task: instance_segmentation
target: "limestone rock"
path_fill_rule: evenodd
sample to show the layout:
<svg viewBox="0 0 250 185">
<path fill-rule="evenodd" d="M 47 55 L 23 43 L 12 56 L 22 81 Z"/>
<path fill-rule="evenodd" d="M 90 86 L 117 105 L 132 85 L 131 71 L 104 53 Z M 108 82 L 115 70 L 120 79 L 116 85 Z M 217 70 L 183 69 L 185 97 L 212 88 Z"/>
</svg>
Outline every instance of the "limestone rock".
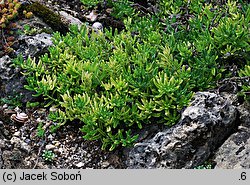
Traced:
<svg viewBox="0 0 250 185">
<path fill-rule="evenodd" d="M 78 27 L 81 27 L 83 25 L 83 21 L 82 23 L 79 19 L 76 18 L 64 11 L 60 11 L 59 13 L 63 22 L 65 22 L 66 25 L 70 26 L 72 24 L 78 25 Z"/>
<path fill-rule="evenodd" d="M 0 58 L 0 82 L 4 80 L 5 81 L 7 81 L 13 78 L 18 71 L 19 70 L 15 69 L 12 65 L 11 67 L 12 63 L 12 59 L 7 55 L 6 55 Z"/>
<path fill-rule="evenodd" d="M 245 101 L 243 104 L 237 107 L 238 111 L 239 111 L 240 117 L 241 126 L 248 128 L 250 128 L 250 102 Z"/>
<path fill-rule="evenodd" d="M 91 13 L 90 11 L 90 14 L 85 16 L 86 19 L 91 22 L 95 22 L 97 19 L 98 15 L 94 9 Z"/>
<path fill-rule="evenodd" d="M 85 164 L 82 162 L 80 162 L 76 164 L 76 167 L 80 168 L 84 166 Z"/>
<path fill-rule="evenodd" d="M 97 33 L 104 31 L 103 30 L 103 25 L 99 22 L 95 22 L 92 26 L 93 30 Z"/>
<path fill-rule="evenodd" d="M 15 148 L 13 151 L 6 150 L 2 152 L 2 155 L 3 165 L 5 169 L 11 169 L 15 168 L 16 169 L 21 167 L 22 166 L 23 166 L 22 160 L 23 158 L 21 151 Z"/>
<path fill-rule="evenodd" d="M 24 35 L 19 38 L 19 41 L 22 43 L 17 51 L 17 53 L 22 53 L 25 59 L 28 56 L 35 57 L 39 56 L 47 51 L 48 47 L 53 45 L 52 38 L 53 37 L 49 34 L 45 33 L 41 33 L 33 36 L 30 36 Z"/>
<path fill-rule="evenodd" d="M 0 169 L 3 169 L 3 164 L 2 155 L 2 151 L 0 147 Z"/>
<path fill-rule="evenodd" d="M 14 147 L 19 149 L 27 153 L 30 153 L 31 149 L 31 146 L 30 146 L 22 140 L 20 138 L 16 137 L 12 137 L 10 141 L 12 145 L 13 143 Z"/>
<path fill-rule="evenodd" d="M 20 75 L 19 71 L 21 70 L 18 68 L 13 67 L 12 59 L 7 55 L 6 55 L 1 58 L 0 59 L 0 97 L 6 97 L 19 95 L 23 95 L 22 99 L 20 100 L 24 103 L 28 102 L 26 101 L 31 101 L 35 99 L 32 95 L 32 92 L 28 91 L 23 88 L 23 84 L 27 83 L 26 82 L 24 76 Z M 18 39 L 19 43 L 19 47 L 15 53 L 17 55 L 21 54 L 27 60 L 28 56 L 33 57 L 37 57 L 47 51 L 48 47 L 53 45 L 52 41 L 52 37 L 50 34 L 44 33 L 40 33 L 40 34 L 29 36 L 31 35 L 21 35 Z"/>
<path fill-rule="evenodd" d="M 245 169 L 249 169 L 250 167 L 250 129 L 246 130 L 243 130 L 234 134 L 230 136 L 227 140 L 219 149 L 215 155 L 215 159 L 213 160 L 217 163 L 216 164 L 215 168 L 224 169 L 240 169 L 244 168 Z"/>
<path fill-rule="evenodd" d="M 170 129 L 166 129 L 157 133 L 154 137 L 135 144 L 134 148 L 129 151 L 128 154 L 127 164 L 128 168 L 168 168 L 172 169 L 187 168 L 193 168 L 205 162 L 213 151 L 223 143 L 236 127 L 237 114 L 237 110 L 232 101 L 235 100 L 235 95 L 224 95 L 222 96 L 214 93 L 204 92 L 199 92 L 195 94 L 190 106 L 182 113 L 181 121 Z"/>
<path fill-rule="evenodd" d="M 239 118 L 240 124 L 237 132 L 231 135 L 225 142 L 218 150 L 215 154 L 214 159 L 214 161 L 216 164 L 215 168 L 228 169 L 236 169 L 240 168 L 249 169 L 250 167 L 250 106 L 249 102 L 245 102 L 245 103 L 237 107 L 239 112 Z"/>
</svg>

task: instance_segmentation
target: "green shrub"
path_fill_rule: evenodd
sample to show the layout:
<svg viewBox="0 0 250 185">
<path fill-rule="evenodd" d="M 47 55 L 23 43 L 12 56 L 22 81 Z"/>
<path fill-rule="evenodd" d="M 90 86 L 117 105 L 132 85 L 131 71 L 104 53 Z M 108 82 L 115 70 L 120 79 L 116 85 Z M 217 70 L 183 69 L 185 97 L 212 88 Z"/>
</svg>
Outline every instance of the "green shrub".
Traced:
<svg viewBox="0 0 250 185">
<path fill-rule="evenodd" d="M 81 0 L 82 4 L 88 8 L 94 8 L 98 5 L 99 5 L 104 8 L 111 8 L 111 16 L 112 16 L 118 19 L 123 19 L 128 16 L 132 16 L 134 14 L 134 10 L 131 6 L 131 1 L 125 0 L 119 0 L 115 1 L 111 0 L 102 1 L 92 0 Z"/>
<path fill-rule="evenodd" d="M 45 135 L 45 129 L 43 127 L 43 123 L 41 122 L 39 123 L 38 124 L 36 134 L 37 137 L 43 138 Z"/>
<path fill-rule="evenodd" d="M 80 0 L 85 6 L 90 8 L 91 7 L 97 6 L 97 4 L 101 1 L 97 0 Z"/>
<path fill-rule="evenodd" d="M 188 102 L 192 94 L 189 90 L 189 83 L 190 69 L 185 69 L 185 67 L 178 66 L 179 69 L 174 72 L 168 72 L 167 65 L 171 65 L 173 57 L 171 55 L 168 47 L 166 46 L 160 56 L 157 55 L 158 50 L 155 44 L 161 45 L 158 32 L 153 33 L 146 39 L 140 40 L 138 36 L 133 36 L 129 31 L 125 32 L 117 33 L 113 36 L 111 31 L 106 30 L 106 34 L 99 34 L 91 33 L 91 37 L 87 37 L 89 33 L 86 27 L 82 27 L 79 31 L 77 26 L 71 26 L 71 32 L 65 36 L 55 33 L 54 38 L 55 47 L 49 48 L 50 54 L 46 54 L 40 58 L 38 62 L 30 58 L 26 62 L 20 58 L 16 60 L 16 64 L 19 64 L 26 72 L 28 85 L 24 86 L 28 89 L 36 92 L 36 96 L 43 95 L 48 105 L 54 104 L 60 107 L 58 112 L 52 113 L 51 117 L 63 124 L 68 120 L 78 119 L 85 124 L 81 130 L 85 133 L 84 138 L 89 139 L 100 139 L 103 143 L 103 149 L 109 146 L 111 150 L 120 145 L 127 146 L 133 143 L 137 137 L 132 135 L 131 129 L 135 127 L 142 128 L 142 124 L 158 121 L 171 125 L 175 123 L 179 117 L 178 113 Z M 168 64 L 163 61 L 168 60 Z"/>
<path fill-rule="evenodd" d="M 80 129 L 84 134 L 85 139 L 102 141 L 102 148 L 112 150 L 119 146 L 131 146 L 138 137 L 135 132 L 146 124 L 161 123 L 171 126 L 177 122 L 183 108 L 187 105 L 194 92 L 215 87 L 216 81 L 225 76 L 230 76 L 230 72 L 224 66 L 232 63 L 232 57 L 225 57 L 225 52 L 229 52 L 234 56 L 233 60 L 239 60 L 242 64 L 238 66 L 244 66 L 249 56 L 249 16 L 249 7 L 244 4 L 242 9 L 235 11 L 234 4 L 229 1 L 227 5 L 219 6 L 198 1 L 184 1 L 162 1 L 169 9 L 164 8 L 160 13 L 150 16 L 128 18 L 124 20 L 125 29 L 118 34 L 117 30 L 105 29 L 103 33 L 98 34 L 91 32 L 84 26 L 79 29 L 75 26 L 70 27 L 70 32 L 63 36 L 56 32 L 53 38 L 54 46 L 49 49 L 49 53 L 42 56 L 38 59 L 29 59 L 25 61 L 19 57 L 14 62 L 23 69 L 23 73 L 26 77 L 27 81 L 26 89 L 36 92 L 35 96 L 43 96 L 47 106 L 53 105 L 58 108 L 58 111 L 50 113 L 49 117 L 58 124 L 52 128 L 53 131 L 67 122 L 78 120 L 84 126 Z M 188 19 L 183 19 L 186 14 L 190 15 Z"/>
<path fill-rule="evenodd" d="M 211 162 L 206 161 L 205 163 L 194 168 L 195 169 L 213 169 L 214 167 Z"/>
<path fill-rule="evenodd" d="M 216 81 L 223 77 L 229 77 L 230 75 L 229 71 L 225 71 L 227 66 L 231 66 L 234 62 L 241 67 L 250 59 L 249 43 L 250 39 L 249 25 L 250 13 L 250 8 L 249 4 L 236 1 L 227 0 L 226 4 L 221 4 L 217 1 L 210 4 L 200 0 L 188 1 L 168 1 L 162 0 L 161 3 L 165 4 L 165 6 L 160 6 L 159 16 L 162 17 L 162 25 L 166 33 L 174 35 L 171 42 L 175 43 L 175 47 L 171 50 L 175 55 L 177 60 L 183 62 L 188 65 L 192 66 L 192 70 L 194 75 L 192 79 L 195 84 L 195 90 L 202 90 L 213 87 Z"/>
<path fill-rule="evenodd" d="M 245 80 L 245 84 L 244 82 L 242 86 L 242 91 L 241 91 L 243 94 L 246 100 L 247 99 L 249 102 L 250 100 L 250 65 L 246 65 L 239 73 L 239 76 L 244 78 L 245 77 L 249 77 Z"/>
<path fill-rule="evenodd" d="M 108 6 L 112 7 L 112 10 L 111 15 L 116 18 L 120 19 L 125 17 L 132 16 L 134 14 L 134 10 L 131 6 L 131 1 L 125 0 L 114 1 L 110 0 L 109 2 L 108 0 Z"/>
<path fill-rule="evenodd" d="M 16 93 L 13 95 L 8 95 L 10 96 L 0 98 L 0 105 L 6 104 L 10 107 L 8 108 L 14 108 L 18 106 L 18 107 L 22 107 L 22 103 L 21 101 L 24 96 L 22 96 L 24 95 L 20 93 Z"/>
<path fill-rule="evenodd" d="M 55 159 L 56 155 L 50 150 L 46 150 L 44 151 L 43 152 L 42 157 L 45 161 L 50 162 L 51 162 Z"/>
</svg>

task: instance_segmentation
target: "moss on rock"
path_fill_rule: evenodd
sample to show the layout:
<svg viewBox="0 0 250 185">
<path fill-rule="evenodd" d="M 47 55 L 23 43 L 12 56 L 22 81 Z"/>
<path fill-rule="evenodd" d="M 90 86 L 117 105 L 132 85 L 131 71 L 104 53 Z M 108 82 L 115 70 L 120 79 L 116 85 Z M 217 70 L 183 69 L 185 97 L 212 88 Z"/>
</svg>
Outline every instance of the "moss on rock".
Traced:
<svg viewBox="0 0 250 185">
<path fill-rule="evenodd" d="M 63 23 L 60 16 L 51 10 L 47 7 L 43 5 L 38 2 L 34 2 L 34 3 L 27 5 L 26 5 L 25 9 L 32 12 L 37 16 L 41 18 L 44 22 L 50 26 L 53 30 L 58 31 L 64 34 L 68 31 L 68 27 Z"/>
</svg>

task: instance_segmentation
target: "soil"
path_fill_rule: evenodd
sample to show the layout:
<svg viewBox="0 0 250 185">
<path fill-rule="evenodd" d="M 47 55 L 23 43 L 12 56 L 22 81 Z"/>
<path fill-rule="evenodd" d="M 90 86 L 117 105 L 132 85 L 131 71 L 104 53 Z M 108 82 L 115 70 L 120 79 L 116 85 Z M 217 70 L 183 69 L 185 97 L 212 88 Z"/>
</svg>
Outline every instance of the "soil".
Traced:
<svg viewBox="0 0 250 185">
<path fill-rule="evenodd" d="M 9 118 L 17 111 L 18 110 L 4 105 L 0 107 L 1 110 L 0 115 L 0 120 L 4 120 L 0 125 L 0 153 L 2 153 L 2 158 L 0 161 L 1 168 L 11 169 L 24 168 L 55 168 L 60 169 L 65 168 L 69 169 L 74 168 L 93 168 L 97 169 L 102 168 L 125 168 L 125 164 L 123 164 L 120 154 L 118 150 L 111 152 L 101 150 L 101 144 L 97 141 L 87 141 L 82 138 L 83 134 L 79 129 L 83 126 L 76 122 L 75 123 L 67 124 L 62 127 L 54 133 L 49 132 L 51 125 L 56 124 L 48 120 L 48 110 L 43 108 L 35 109 L 18 109 L 20 111 L 24 112 L 28 115 L 29 120 L 23 124 Z M 45 159 L 45 156 L 42 156 L 44 152 L 50 150 L 55 154 L 51 161 Z M 45 133 L 39 136 L 38 124 L 43 122 Z M 2 159 L 2 167 L 1 165 L 1 161 Z"/>
</svg>

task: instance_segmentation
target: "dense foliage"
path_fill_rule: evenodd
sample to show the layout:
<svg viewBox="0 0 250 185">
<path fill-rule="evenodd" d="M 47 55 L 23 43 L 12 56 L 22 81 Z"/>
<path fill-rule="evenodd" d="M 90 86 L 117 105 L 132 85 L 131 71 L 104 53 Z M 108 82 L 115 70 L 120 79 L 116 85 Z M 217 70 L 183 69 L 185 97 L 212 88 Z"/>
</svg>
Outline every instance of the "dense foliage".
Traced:
<svg viewBox="0 0 250 185">
<path fill-rule="evenodd" d="M 100 140 L 103 144 L 102 148 L 112 150 L 119 146 L 130 146 L 137 138 L 133 131 L 143 128 L 144 124 L 161 123 L 171 126 L 177 122 L 183 109 L 188 103 L 195 91 L 204 90 L 215 87 L 217 81 L 223 78 L 237 75 L 244 76 L 250 76 L 249 62 L 250 56 L 249 48 L 250 40 L 249 24 L 250 16 L 250 5 L 241 2 L 229 1 L 225 4 L 208 3 L 200 0 L 188 1 L 173 1 L 161 0 L 158 5 L 159 11 L 140 17 L 135 11 L 131 16 L 124 19 L 125 29 L 119 33 L 111 28 L 105 29 L 103 33 L 96 33 L 91 31 L 85 26 L 79 28 L 74 25 L 70 28 L 70 32 L 63 36 L 56 31 L 53 38 L 54 46 L 49 49 L 49 53 L 42 56 L 38 59 L 29 58 L 25 61 L 20 57 L 15 60 L 15 64 L 20 66 L 27 78 L 26 88 L 36 93 L 35 96 L 43 96 L 47 106 L 53 106 L 58 109 L 50 113 L 50 118 L 60 126 L 75 119 L 84 125 L 81 130 L 84 134 L 84 138 L 92 140 Z M 229 70 L 232 65 L 237 65 L 239 69 L 235 72 Z M 243 91 L 249 91 L 249 84 L 243 85 Z"/>
</svg>

